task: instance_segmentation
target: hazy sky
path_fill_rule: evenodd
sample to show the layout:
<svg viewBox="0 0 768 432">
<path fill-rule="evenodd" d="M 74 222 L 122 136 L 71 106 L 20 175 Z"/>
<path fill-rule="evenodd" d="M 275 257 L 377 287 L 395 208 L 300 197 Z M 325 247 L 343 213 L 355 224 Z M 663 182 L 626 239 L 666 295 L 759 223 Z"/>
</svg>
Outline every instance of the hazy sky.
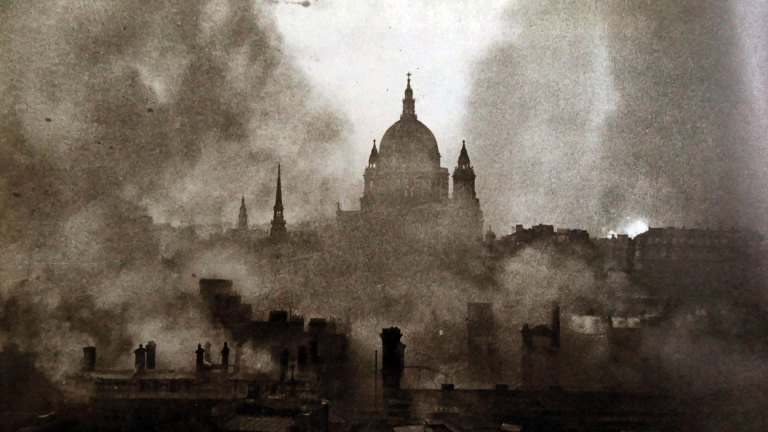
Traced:
<svg viewBox="0 0 768 432">
<path fill-rule="evenodd" d="M 412 72 L 417 114 L 436 135 L 445 167 L 454 168 L 462 138 L 466 140 L 478 176 L 477 187 L 487 222 L 503 235 L 517 223 L 583 227 L 599 235 L 643 219 L 653 226 L 768 226 L 766 143 L 768 139 L 768 49 L 768 6 L 757 0 L 703 1 L 694 0 L 632 1 L 516 0 L 492 2 L 396 1 L 385 2 L 322 0 L 303 2 L 228 0 L 158 2 L 142 9 L 125 0 L 95 3 L 62 1 L 2 2 L 0 60 L 2 148 L 0 200 L 6 221 L 48 216 L 60 221 L 78 213 L 82 220 L 98 220 L 86 214 L 89 208 L 117 210 L 124 203 L 162 223 L 235 222 L 241 195 L 245 195 L 253 224 L 270 220 L 277 163 L 283 163 L 285 206 L 289 224 L 320 215 L 331 216 L 339 199 L 349 208 L 358 207 L 364 163 L 371 146 L 399 116 L 406 72 Z"/>
<path fill-rule="evenodd" d="M 122 356 L 136 340 L 145 340 L 160 329 L 183 350 L 212 329 L 188 327 L 194 318 L 167 313 L 197 295 L 197 286 L 180 279 L 174 292 L 164 287 L 168 271 L 158 258 L 151 222 L 196 223 L 234 223 L 244 194 L 253 225 L 269 222 L 278 162 L 283 164 L 283 196 L 288 224 L 333 214 L 337 199 L 356 209 L 362 191 L 361 178 L 371 143 L 399 118 L 406 72 L 412 72 L 417 114 L 436 135 L 445 167 L 454 168 L 461 140 L 465 138 L 478 176 L 477 189 L 486 220 L 501 235 L 518 223 L 587 228 L 594 236 L 624 229 L 642 219 L 655 226 L 751 226 L 764 231 L 768 225 L 768 73 L 768 5 L 762 0 L 520 0 L 502 2 L 314 0 L 308 6 L 281 0 L 136 1 L 0 0 L 0 297 L 19 296 L 25 303 L 0 342 L 15 341 L 48 353 L 46 371 L 67 373 L 80 351 L 68 349 L 70 364 L 56 358 L 61 349 L 94 342 Z M 442 290 L 452 282 L 435 278 L 420 288 L 440 290 L 450 301 L 465 301 Z M 550 277 L 552 270 L 543 265 L 511 270 Z M 402 287 L 411 289 L 413 281 L 404 272 Z"/>
<path fill-rule="evenodd" d="M 518 0 L 489 2 L 312 2 L 311 8 L 284 3 L 273 8 L 286 50 L 317 90 L 349 119 L 352 172 L 359 177 L 373 138 L 379 140 L 388 126 L 398 118 L 405 71 L 413 72 L 418 115 L 437 136 L 445 167 L 453 168 L 460 141 L 466 138 L 478 175 L 478 190 L 488 223 L 505 233 L 515 224 L 552 223 L 559 226 L 584 227 L 603 236 L 610 229 L 623 231 L 642 220 L 654 226 L 746 226 L 765 229 L 766 193 L 765 147 L 767 102 L 765 30 L 768 18 L 765 5 L 753 0 L 619 2 Z M 351 192 L 342 201 L 355 208 L 359 192 Z"/>
<path fill-rule="evenodd" d="M 388 127 L 400 118 L 406 71 L 411 72 L 418 117 L 434 132 L 440 147 L 443 165 L 451 168 L 455 165 L 462 139 L 467 139 L 471 145 L 471 134 L 462 133 L 462 121 L 470 88 L 472 67 L 488 46 L 511 37 L 511 26 L 502 19 L 507 2 L 501 1 L 479 3 L 475 1 L 426 1 L 420 2 L 397 0 L 384 2 L 315 1 L 310 8 L 284 4 L 275 7 L 278 28 L 284 37 L 286 50 L 306 74 L 313 85 L 349 118 L 354 149 L 354 169 L 360 178 L 373 140 L 379 141 Z"/>
</svg>

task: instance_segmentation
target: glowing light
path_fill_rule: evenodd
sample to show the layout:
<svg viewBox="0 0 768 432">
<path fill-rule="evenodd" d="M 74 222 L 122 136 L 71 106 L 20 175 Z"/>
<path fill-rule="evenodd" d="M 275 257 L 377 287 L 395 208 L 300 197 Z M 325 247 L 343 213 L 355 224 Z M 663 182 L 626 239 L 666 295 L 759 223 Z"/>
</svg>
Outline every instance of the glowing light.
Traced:
<svg viewBox="0 0 768 432">
<path fill-rule="evenodd" d="M 637 219 L 629 223 L 624 229 L 624 230 L 631 239 L 638 235 L 645 232 L 649 229 L 647 222 L 641 219 Z"/>
</svg>

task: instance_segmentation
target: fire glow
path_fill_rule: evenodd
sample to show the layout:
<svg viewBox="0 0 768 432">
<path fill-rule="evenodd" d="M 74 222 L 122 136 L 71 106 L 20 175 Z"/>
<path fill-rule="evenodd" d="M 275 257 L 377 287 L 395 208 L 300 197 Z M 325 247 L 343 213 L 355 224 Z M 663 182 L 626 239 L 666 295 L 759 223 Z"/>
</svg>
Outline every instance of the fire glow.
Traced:
<svg viewBox="0 0 768 432">
<path fill-rule="evenodd" d="M 632 238 L 649 230 L 649 227 L 647 222 L 641 219 L 636 219 L 624 227 L 624 230 L 630 238 Z"/>
</svg>

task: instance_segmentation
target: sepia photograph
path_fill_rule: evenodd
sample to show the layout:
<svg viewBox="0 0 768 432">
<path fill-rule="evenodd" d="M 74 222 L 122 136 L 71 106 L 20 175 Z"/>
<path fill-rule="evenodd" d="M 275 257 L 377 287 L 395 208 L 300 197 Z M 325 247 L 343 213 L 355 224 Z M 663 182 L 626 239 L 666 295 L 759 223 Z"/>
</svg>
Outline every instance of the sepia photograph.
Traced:
<svg viewBox="0 0 768 432">
<path fill-rule="evenodd" d="M 768 431 L 768 35 L 768 1 L 757 0 L 0 0 L 0 431 L 425 432 L 673 432 Z"/>
</svg>

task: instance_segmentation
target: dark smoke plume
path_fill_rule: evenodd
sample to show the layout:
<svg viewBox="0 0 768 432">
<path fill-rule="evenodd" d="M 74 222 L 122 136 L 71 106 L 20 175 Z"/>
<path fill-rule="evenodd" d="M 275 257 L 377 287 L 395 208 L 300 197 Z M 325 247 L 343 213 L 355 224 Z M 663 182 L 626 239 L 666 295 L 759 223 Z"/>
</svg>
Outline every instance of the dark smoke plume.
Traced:
<svg viewBox="0 0 768 432">
<path fill-rule="evenodd" d="M 476 137 L 475 167 L 485 175 L 477 176 L 489 219 L 500 219 L 504 225 L 543 223 L 586 228 L 598 235 L 613 229 L 620 231 L 630 219 L 643 218 L 653 226 L 745 227 L 765 232 L 768 197 L 765 191 L 766 127 L 765 43 L 768 14 L 764 5 L 749 1 L 683 1 L 521 1 L 508 8 L 508 20 L 516 35 L 510 40 L 488 49 L 477 64 L 465 128 Z M 768 383 L 765 310 L 765 254 L 747 267 L 751 282 L 738 286 L 724 282 L 708 295 L 682 298 L 644 342 L 648 350 L 659 355 L 668 378 L 662 384 L 689 402 L 690 412 L 701 413 L 700 422 L 710 430 L 737 426 L 746 429 L 764 422 L 755 407 L 766 402 L 758 389 Z"/>
<path fill-rule="evenodd" d="M 765 86 L 756 86 L 744 72 L 750 57 L 765 60 L 740 38 L 744 25 L 734 11 L 741 2 L 697 1 L 624 2 L 522 1 L 509 8 L 508 21 L 516 36 L 488 50 L 476 65 L 473 89 L 465 129 L 477 138 L 476 164 L 482 175 L 478 177 L 479 187 L 485 194 L 489 219 L 498 219 L 504 224 L 549 222 L 561 226 L 578 226 L 603 234 L 610 229 L 622 229 L 630 219 L 643 218 L 653 226 L 751 226 L 764 230 L 767 196 L 756 185 L 764 182 L 765 121 L 755 119 L 754 99 L 766 100 Z M 765 40 L 765 31 L 753 27 L 746 39 Z"/>
<path fill-rule="evenodd" d="M 155 338 L 169 366 L 190 364 L 188 354 L 201 337 L 225 337 L 202 320 L 194 283 L 180 276 L 187 270 L 169 266 L 161 258 L 154 222 L 219 222 L 235 213 L 241 193 L 250 198 L 252 221 L 265 220 L 274 195 L 274 179 L 277 163 L 284 161 L 285 189 L 289 218 L 332 211 L 342 170 L 339 162 L 345 150 L 345 121 L 314 92 L 283 50 L 268 6 L 250 1 L 143 2 L 119 1 L 104 3 L 11 1 L 0 4 L 0 93 L 0 323 L 0 344 L 33 353 L 39 369 L 56 382 L 78 366 L 82 345 L 97 344 L 102 367 L 130 365 L 130 347 Z"/>
</svg>

